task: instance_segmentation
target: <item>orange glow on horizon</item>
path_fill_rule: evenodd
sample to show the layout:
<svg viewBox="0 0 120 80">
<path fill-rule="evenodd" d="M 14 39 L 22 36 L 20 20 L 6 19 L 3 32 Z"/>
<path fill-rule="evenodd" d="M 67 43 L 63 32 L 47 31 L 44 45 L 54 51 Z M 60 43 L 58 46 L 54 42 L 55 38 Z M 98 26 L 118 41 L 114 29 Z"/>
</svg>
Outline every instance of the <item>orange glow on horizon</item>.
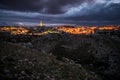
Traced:
<svg viewBox="0 0 120 80">
<path fill-rule="evenodd" d="M 99 27 L 83 27 L 85 26 L 81 27 L 68 27 L 60 26 L 62 27 L 57 27 L 57 30 L 60 31 L 61 31 L 72 34 L 80 34 L 85 35 L 94 34 L 95 32 L 95 30 L 99 30 L 103 31 L 104 30 L 110 30 L 108 31 L 114 30 L 118 30 L 120 28 L 118 27 L 111 26 Z"/>
<path fill-rule="evenodd" d="M 99 27 L 98 30 L 118 30 L 118 27 L 109 26 L 105 26 L 103 27 Z"/>
<path fill-rule="evenodd" d="M 0 28 L 0 32 L 8 32 L 13 35 L 27 35 L 25 34 L 30 35 L 28 34 L 33 35 L 33 34 L 36 35 L 40 35 L 52 33 L 56 33 L 63 32 L 71 34 L 85 35 L 94 34 L 96 33 L 96 30 L 101 31 L 107 31 L 105 30 L 111 31 L 116 30 L 120 30 L 120 26 L 110 26 L 96 27 L 92 26 L 94 27 L 88 27 L 82 26 L 78 27 L 80 26 L 76 27 L 72 27 L 68 26 L 67 27 L 65 26 L 62 26 L 54 28 L 57 30 L 53 31 L 45 31 L 39 32 L 38 30 L 34 31 L 31 33 L 29 33 L 29 29 L 22 27 L 2 27 Z"/>
<path fill-rule="evenodd" d="M 76 27 L 70 28 L 72 27 L 58 27 L 57 30 L 61 31 L 72 34 L 82 34 L 86 35 L 90 34 L 94 34 L 94 28 L 93 27 L 89 28 L 83 27 Z"/>
<path fill-rule="evenodd" d="M 27 34 L 25 33 L 29 32 L 29 30 L 25 28 L 21 27 L 2 27 L 4 28 L 0 28 L 1 33 L 2 31 L 9 32 L 14 35 L 23 34 Z"/>
</svg>

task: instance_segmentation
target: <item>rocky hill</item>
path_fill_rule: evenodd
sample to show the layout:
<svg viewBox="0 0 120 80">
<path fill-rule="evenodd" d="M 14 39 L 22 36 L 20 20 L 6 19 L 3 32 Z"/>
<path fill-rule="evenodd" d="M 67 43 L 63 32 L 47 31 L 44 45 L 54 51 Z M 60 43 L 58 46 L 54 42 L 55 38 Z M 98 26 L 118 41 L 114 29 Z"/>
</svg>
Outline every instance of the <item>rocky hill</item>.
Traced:
<svg viewBox="0 0 120 80">
<path fill-rule="evenodd" d="M 43 52 L 49 53 L 57 57 L 58 60 L 63 60 L 65 58 L 69 59 L 70 62 L 71 60 L 75 63 L 80 64 L 86 68 L 86 69 L 94 72 L 102 76 L 103 79 L 108 80 L 108 79 L 111 80 L 118 79 L 120 75 L 120 53 L 119 49 L 120 49 L 119 43 L 120 45 L 120 41 L 117 41 L 110 36 L 104 35 L 79 35 L 61 34 L 47 34 L 49 35 L 44 35 L 39 38 L 36 38 L 36 39 L 32 41 L 33 46 L 37 49 Z"/>
<path fill-rule="evenodd" d="M 87 70 L 79 64 L 71 63 L 66 60 L 67 61 L 61 61 L 57 60 L 55 56 L 46 54 L 33 49 L 25 48 L 17 44 L 3 42 L 3 43 L 0 44 L 0 80 L 34 80 L 32 79 L 37 80 L 101 80 L 101 78 L 95 73 L 91 71 Z"/>
</svg>

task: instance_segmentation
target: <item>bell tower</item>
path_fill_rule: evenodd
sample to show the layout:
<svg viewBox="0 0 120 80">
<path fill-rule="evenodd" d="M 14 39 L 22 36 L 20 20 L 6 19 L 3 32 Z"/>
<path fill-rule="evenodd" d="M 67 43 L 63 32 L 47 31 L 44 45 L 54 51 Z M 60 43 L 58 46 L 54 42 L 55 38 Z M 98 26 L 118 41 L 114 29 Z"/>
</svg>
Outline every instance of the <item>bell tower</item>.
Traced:
<svg viewBox="0 0 120 80">
<path fill-rule="evenodd" d="M 44 26 L 43 25 L 42 21 L 40 21 L 40 27 Z"/>
</svg>

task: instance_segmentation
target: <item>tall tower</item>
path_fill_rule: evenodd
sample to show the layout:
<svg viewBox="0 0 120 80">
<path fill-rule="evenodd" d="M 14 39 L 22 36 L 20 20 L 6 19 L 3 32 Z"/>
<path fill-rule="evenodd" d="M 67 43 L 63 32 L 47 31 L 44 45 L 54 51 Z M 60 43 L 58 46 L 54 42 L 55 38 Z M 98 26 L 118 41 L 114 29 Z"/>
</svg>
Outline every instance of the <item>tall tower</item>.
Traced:
<svg viewBox="0 0 120 80">
<path fill-rule="evenodd" d="M 40 21 L 40 27 L 44 26 L 43 25 L 42 21 Z"/>
</svg>

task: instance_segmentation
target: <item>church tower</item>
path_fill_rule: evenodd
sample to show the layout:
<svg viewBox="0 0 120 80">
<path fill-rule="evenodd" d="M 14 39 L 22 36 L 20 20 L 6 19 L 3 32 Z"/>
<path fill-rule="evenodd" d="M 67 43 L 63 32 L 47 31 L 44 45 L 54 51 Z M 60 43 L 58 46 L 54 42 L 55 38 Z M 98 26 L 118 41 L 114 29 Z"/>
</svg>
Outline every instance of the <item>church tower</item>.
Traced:
<svg viewBox="0 0 120 80">
<path fill-rule="evenodd" d="M 43 25 L 42 21 L 40 21 L 40 27 L 44 26 Z"/>
</svg>

